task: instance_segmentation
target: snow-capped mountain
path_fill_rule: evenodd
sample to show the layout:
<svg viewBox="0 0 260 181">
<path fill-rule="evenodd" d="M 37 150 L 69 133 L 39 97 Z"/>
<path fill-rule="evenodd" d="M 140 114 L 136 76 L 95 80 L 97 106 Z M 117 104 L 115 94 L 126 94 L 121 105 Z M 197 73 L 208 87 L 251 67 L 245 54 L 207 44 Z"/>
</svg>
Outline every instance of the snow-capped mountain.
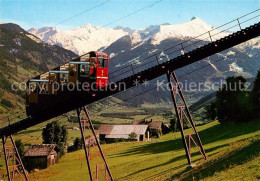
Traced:
<svg viewBox="0 0 260 181">
<path fill-rule="evenodd" d="M 199 46 L 204 45 L 208 43 L 212 40 L 216 40 L 225 37 L 233 32 L 222 31 L 213 27 L 197 17 L 193 17 L 190 21 L 182 24 L 172 25 L 168 24 L 158 25 L 153 25 L 148 27 L 141 30 L 137 30 L 132 33 L 125 36 L 119 39 L 113 43 L 104 50 L 110 54 L 110 58 L 115 59 L 122 59 L 115 61 L 111 61 L 112 67 L 120 67 L 131 63 L 142 64 L 140 61 L 141 59 L 156 53 L 160 53 L 160 56 L 167 60 L 175 57 L 181 55 L 182 51 L 179 50 L 181 47 L 180 43 L 182 42 L 186 52 L 191 50 Z M 216 56 L 228 58 L 233 57 L 240 55 L 240 53 L 249 58 L 253 56 L 255 57 L 259 57 L 260 51 L 260 38 L 255 38 L 237 46 L 233 48 L 233 50 L 226 51 L 225 53 L 217 54 Z M 227 72 L 229 71 L 238 73 L 242 74 L 244 69 L 238 66 L 239 64 L 235 58 L 232 63 L 228 64 L 230 70 L 226 70 Z M 210 61 L 207 61 L 216 72 L 221 72 Z M 166 52 L 162 51 L 179 44 L 180 45 L 175 47 L 171 50 Z M 249 75 L 250 71 L 245 74 Z M 209 34 L 210 30 L 211 40 Z M 134 53 L 138 51 L 138 54 Z M 172 52 L 176 52 L 173 55 Z M 122 57 L 124 56 L 128 59 Z M 193 46 L 189 46 L 193 44 Z"/>
<path fill-rule="evenodd" d="M 160 26 L 160 30 L 153 36 L 152 40 L 152 44 L 158 45 L 160 42 L 166 39 L 173 38 L 185 39 L 190 38 L 195 38 L 203 40 L 204 39 L 208 39 L 209 41 L 209 34 L 206 32 L 213 30 L 214 28 L 206 23 L 202 20 L 198 18 L 193 17 L 190 21 L 182 24 L 172 25 L 162 25 Z M 213 39 L 218 39 L 224 35 L 226 33 L 222 33 L 217 29 L 212 32 L 212 35 L 216 34 Z"/>
<path fill-rule="evenodd" d="M 134 44 L 140 43 L 152 38 L 152 44 L 158 44 L 162 41 L 166 39 L 173 38 L 180 38 L 195 37 L 199 35 L 208 31 L 212 30 L 212 27 L 200 19 L 198 18 L 194 18 L 190 21 L 182 24 L 174 25 L 167 24 L 159 25 L 152 25 L 146 28 L 139 30 L 135 30 L 119 26 L 113 29 L 97 26 L 93 26 L 89 24 L 70 30 L 60 30 L 54 27 L 33 28 L 27 31 L 38 37 L 46 43 L 53 45 L 57 45 L 70 50 L 80 55 L 92 50 L 104 49 L 120 38 L 124 36 L 128 35 Z M 205 37 L 201 36 L 200 38 L 204 38 L 209 36 L 206 33 Z M 213 33 L 219 33 L 217 31 Z"/>
<path fill-rule="evenodd" d="M 182 42 L 185 48 L 185 53 L 198 47 L 209 43 L 210 41 L 208 31 L 213 30 L 212 26 L 208 25 L 199 18 L 193 18 L 192 20 L 186 23 L 178 25 L 161 25 L 149 27 L 142 30 L 138 30 L 131 34 L 125 36 L 119 39 L 103 50 L 109 54 L 110 54 L 110 78 L 115 81 L 133 74 L 132 65 L 135 73 L 153 66 L 156 65 L 158 60 L 160 63 L 176 57 L 182 54 L 180 42 Z M 248 79 L 255 76 L 260 67 L 260 38 L 256 38 L 219 53 L 187 66 L 176 71 L 177 76 L 181 76 L 180 80 L 183 84 L 187 85 L 185 95 L 191 96 L 193 100 L 197 100 L 202 97 L 216 90 L 224 81 L 229 76 L 236 76 L 241 75 Z M 143 102 L 158 102 L 170 100 L 170 93 L 163 91 L 158 92 L 156 88 L 152 91 L 150 91 L 145 95 L 131 101 L 134 104 L 139 104 Z M 152 86 L 156 86 L 156 81 L 168 80 L 163 76 L 151 82 L 149 87 L 142 86 L 129 91 L 131 92 L 127 94 L 127 98 L 123 95 L 119 98 L 126 99 L 137 92 L 143 92 Z M 233 33 L 231 32 L 221 32 L 221 30 L 215 29 L 212 35 L 216 34 L 218 35 L 212 37 L 213 41 Z M 192 92 L 189 88 L 189 83 L 196 83 L 196 91 Z M 206 85 L 210 87 L 208 91 Z M 157 54 L 157 59 L 154 55 Z M 198 35 L 205 34 L 202 36 Z"/>
<path fill-rule="evenodd" d="M 80 27 L 78 27 L 72 30 L 60 30 L 54 27 L 44 27 L 39 29 L 33 28 L 27 31 L 30 33 L 38 37 L 45 42 L 52 45 L 57 45 L 81 55 L 88 52 L 93 50 L 97 50 L 103 47 L 106 47 L 120 38 L 128 34 L 128 32 L 126 32 L 121 29 L 111 29 L 98 26 L 93 26 L 89 24 L 85 25 Z"/>
<path fill-rule="evenodd" d="M 221 38 L 226 35 L 228 34 L 226 33 L 221 31 L 209 25 L 199 18 L 194 17 L 189 21 L 188 22 L 181 24 L 173 25 L 166 23 L 168 24 L 156 25 L 152 25 L 146 28 L 139 30 L 131 31 L 133 32 L 129 35 L 133 41 L 135 43 L 143 41 L 148 40 L 150 39 L 152 44 L 157 45 L 164 40 L 169 39 L 175 38 L 182 39 L 193 38 L 203 40 L 210 40 L 208 32 L 211 31 L 212 39 L 213 40 Z"/>
</svg>

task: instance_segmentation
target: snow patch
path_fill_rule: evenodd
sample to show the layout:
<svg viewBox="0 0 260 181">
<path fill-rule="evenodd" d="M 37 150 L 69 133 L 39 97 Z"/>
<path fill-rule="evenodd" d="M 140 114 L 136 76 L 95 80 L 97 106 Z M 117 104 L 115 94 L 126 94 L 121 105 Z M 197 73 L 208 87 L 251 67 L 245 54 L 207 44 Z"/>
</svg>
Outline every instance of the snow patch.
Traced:
<svg viewBox="0 0 260 181">
<path fill-rule="evenodd" d="M 133 45 L 134 44 L 139 43 L 141 40 L 142 42 L 141 35 L 135 32 L 134 34 L 130 35 L 130 37 Z"/>
<path fill-rule="evenodd" d="M 243 72 L 243 68 L 238 66 L 236 63 L 237 62 L 233 62 L 235 63 L 229 64 L 229 71 L 238 73 L 242 73 Z"/>
<path fill-rule="evenodd" d="M 120 63 L 116 65 L 115 68 L 122 66 Z"/>
<path fill-rule="evenodd" d="M 112 53 L 110 54 L 110 58 L 112 58 L 118 54 Z"/>
<path fill-rule="evenodd" d="M 33 35 L 29 34 L 25 34 L 25 35 L 34 41 L 38 43 L 41 43 L 42 42 L 41 39 L 40 39 L 37 37 Z"/>
<path fill-rule="evenodd" d="M 211 66 L 211 67 L 217 71 L 219 71 L 215 65 L 211 63 L 210 59 L 208 62 Z"/>
<path fill-rule="evenodd" d="M 139 56 L 135 58 L 128 61 L 128 62 L 124 64 L 122 65 L 129 64 L 141 64 L 140 59 L 141 56 Z"/>
<path fill-rule="evenodd" d="M 223 73 L 219 70 L 218 70 L 216 66 L 212 63 L 211 62 L 210 60 L 207 61 L 205 61 L 209 63 L 212 68 L 216 71 L 216 74 L 211 76 L 210 79 L 214 77 L 214 76 L 217 77 L 224 77 Z"/>
<path fill-rule="evenodd" d="M 234 56 L 236 52 L 232 51 L 230 51 L 225 55 L 230 56 L 232 56 L 230 55 Z"/>
<path fill-rule="evenodd" d="M 150 51 L 147 53 L 151 54 L 157 51 L 159 49 L 154 49 Z"/>
</svg>

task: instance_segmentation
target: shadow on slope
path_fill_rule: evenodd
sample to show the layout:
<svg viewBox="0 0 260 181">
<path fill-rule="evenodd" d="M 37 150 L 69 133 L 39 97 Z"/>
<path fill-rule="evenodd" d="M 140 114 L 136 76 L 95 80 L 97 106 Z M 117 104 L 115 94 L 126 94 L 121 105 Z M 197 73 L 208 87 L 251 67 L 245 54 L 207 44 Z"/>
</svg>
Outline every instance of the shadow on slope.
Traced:
<svg viewBox="0 0 260 181">
<path fill-rule="evenodd" d="M 219 124 L 213 126 L 204 130 L 200 131 L 199 132 L 200 137 L 204 145 L 218 141 L 220 141 L 230 139 L 254 132 L 260 130 L 260 126 L 258 120 L 247 123 L 239 123 Z M 109 157 L 116 157 L 132 155 L 138 154 L 142 155 L 153 154 L 158 154 L 167 152 L 171 151 L 184 150 L 183 144 L 181 138 L 174 140 L 170 140 L 159 142 L 153 143 L 134 146 L 124 152 L 117 154 L 112 155 Z M 207 149 L 206 152 L 207 154 Z"/>
<path fill-rule="evenodd" d="M 234 149 L 233 151 L 226 155 L 224 154 L 209 162 L 206 162 L 200 166 L 190 171 L 185 171 L 179 174 L 172 177 L 171 180 L 175 178 L 177 178 L 181 180 L 198 180 L 202 179 L 206 177 L 209 177 L 214 175 L 214 173 L 222 171 L 229 168 L 233 165 L 239 165 L 247 162 L 257 156 L 260 156 L 260 139 L 259 137 L 250 141 L 249 145 L 239 149 Z"/>
</svg>

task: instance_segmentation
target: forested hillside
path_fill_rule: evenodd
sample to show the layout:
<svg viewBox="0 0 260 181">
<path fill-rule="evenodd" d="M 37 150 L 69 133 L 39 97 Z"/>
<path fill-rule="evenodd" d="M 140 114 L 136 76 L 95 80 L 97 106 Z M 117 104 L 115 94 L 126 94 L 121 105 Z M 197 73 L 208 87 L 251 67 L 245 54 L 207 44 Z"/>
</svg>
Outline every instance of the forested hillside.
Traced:
<svg viewBox="0 0 260 181">
<path fill-rule="evenodd" d="M 51 68 L 61 64 L 77 55 L 70 51 L 57 46 L 47 45 L 49 44 L 44 43 L 38 38 L 22 29 L 22 28 L 15 24 L 7 23 L 9 24 L 0 24 L 0 90 L 1 108 L 0 114 L 5 114 L 8 110 L 17 109 L 24 109 L 24 99 L 25 91 L 16 91 L 12 90 L 12 85 L 15 81 L 19 83 L 14 85 L 17 87 L 21 82 L 25 82 L 30 78 L 28 77 L 33 77 L 42 72 L 46 71 Z M 21 84 L 23 88 L 25 84 Z"/>
</svg>

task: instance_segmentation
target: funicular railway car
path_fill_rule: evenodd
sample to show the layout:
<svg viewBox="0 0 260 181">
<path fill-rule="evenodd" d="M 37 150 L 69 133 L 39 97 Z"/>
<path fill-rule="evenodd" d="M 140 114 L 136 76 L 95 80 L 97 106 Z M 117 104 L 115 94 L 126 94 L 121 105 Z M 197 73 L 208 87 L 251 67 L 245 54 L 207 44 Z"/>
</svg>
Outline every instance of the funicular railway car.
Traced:
<svg viewBox="0 0 260 181">
<path fill-rule="evenodd" d="M 108 72 L 109 58 L 107 54 L 103 52 L 92 51 L 84 55 L 74 59 L 66 63 L 47 72 L 37 76 L 27 81 L 26 104 L 26 108 L 27 116 L 32 116 L 37 113 L 42 109 L 47 107 L 51 107 L 51 105 L 61 101 L 72 96 L 80 91 L 85 91 L 86 95 L 90 89 L 97 88 L 102 88 L 108 85 Z"/>
</svg>

